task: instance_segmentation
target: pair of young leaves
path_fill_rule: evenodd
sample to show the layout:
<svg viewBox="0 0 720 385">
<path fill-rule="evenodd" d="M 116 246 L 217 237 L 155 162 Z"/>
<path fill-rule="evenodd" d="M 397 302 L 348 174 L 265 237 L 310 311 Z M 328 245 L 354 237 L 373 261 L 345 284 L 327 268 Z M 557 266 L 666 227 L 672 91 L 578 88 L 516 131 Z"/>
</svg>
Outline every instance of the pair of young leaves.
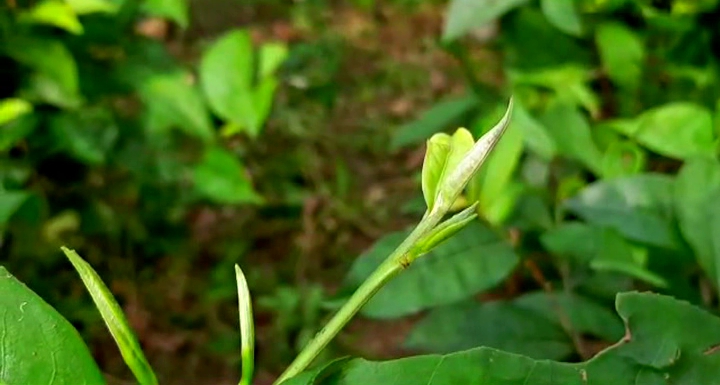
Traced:
<svg viewBox="0 0 720 385">
<path fill-rule="evenodd" d="M 158 381 L 151 366 L 146 359 L 139 343 L 120 307 L 107 287 L 94 269 L 73 250 L 62 246 L 62 250 L 70 261 L 80 276 L 118 347 L 125 362 L 131 370 L 140 385 L 157 385 Z M 252 380 L 254 365 L 254 331 L 251 302 L 246 280 L 239 266 L 235 265 L 239 304 L 239 319 L 241 334 L 242 371 L 240 385 L 250 385 Z"/>
</svg>

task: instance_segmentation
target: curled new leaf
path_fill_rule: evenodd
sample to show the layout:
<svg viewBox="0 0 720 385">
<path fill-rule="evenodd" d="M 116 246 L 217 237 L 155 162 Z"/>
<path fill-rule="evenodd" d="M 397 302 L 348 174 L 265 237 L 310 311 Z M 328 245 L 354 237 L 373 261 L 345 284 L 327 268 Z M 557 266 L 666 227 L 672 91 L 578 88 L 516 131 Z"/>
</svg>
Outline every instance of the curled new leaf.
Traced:
<svg viewBox="0 0 720 385">
<path fill-rule="evenodd" d="M 492 150 L 502 137 L 509 125 L 513 107 L 513 101 L 511 97 L 506 111 L 501 120 L 475 143 L 469 151 L 465 151 L 461 159 L 452 163 L 448 162 L 448 166 L 438 187 L 434 208 L 438 208 L 442 211 L 446 211 L 453 203 L 463 191 L 471 179 L 486 160 Z"/>
<path fill-rule="evenodd" d="M 73 250 L 62 246 L 62 250 L 78 272 L 108 328 L 118 347 L 125 362 L 134 374 L 140 385 L 157 385 L 158 381 L 151 367 L 145 357 L 139 343 L 127 321 L 120 307 L 105 284 L 91 266 L 85 261 Z"/>
<path fill-rule="evenodd" d="M 428 210 L 432 210 L 435 202 L 438 190 L 444 183 L 450 173 L 460 162 L 472 147 L 474 142 L 472 135 L 466 128 L 459 128 L 452 136 L 442 133 L 434 135 L 428 140 L 425 158 L 422 173 L 422 187 Z"/>
<path fill-rule="evenodd" d="M 437 189 L 450 148 L 450 136 L 444 133 L 440 133 L 432 136 L 427 142 L 427 147 L 422 172 L 422 190 L 428 209 L 431 209 L 434 203 L 435 196 Z"/>
<path fill-rule="evenodd" d="M 254 368 L 254 327 L 253 320 L 251 299 L 246 279 L 242 271 L 238 265 L 235 265 L 235 269 L 238 294 L 239 321 L 241 336 L 242 371 L 240 385 L 251 385 Z"/>
</svg>

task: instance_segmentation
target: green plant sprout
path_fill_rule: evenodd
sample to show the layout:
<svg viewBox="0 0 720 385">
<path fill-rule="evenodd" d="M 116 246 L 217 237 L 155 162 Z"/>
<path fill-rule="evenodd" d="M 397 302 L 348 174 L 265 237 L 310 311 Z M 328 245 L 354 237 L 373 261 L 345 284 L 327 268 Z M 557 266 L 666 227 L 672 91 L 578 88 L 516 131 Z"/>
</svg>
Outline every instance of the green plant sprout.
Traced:
<svg viewBox="0 0 720 385">
<path fill-rule="evenodd" d="M 254 368 L 254 326 L 251 299 L 246 279 L 240 267 L 236 264 L 235 268 L 238 296 L 239 323 L 241 334 L 241 347 L 242 371 L 239 385 L 251 385 Z"/>
<path fill-rule="evenodd" d="M 410 265 L 413 261 L 456 233 L 477 216 L 475 203 L 443 221 L 457 199 L 498 142 L 509 125 L 514 103 L 511 98 L 504 116 L 493 128 L 476 142 L 469 131 L 461 127 L 452 135 L 442 133 L 436 134 L 428 140 L 422 175 L 422 188 L 427 206 L 426 212 L 415 228 L 408 236 L 367 279 L 316 336 L 312 339 L 275 383 L 279 384 L 305 370 L 328 344 L 373 295 L 387 282 Z M 92 267 L 74 251 L 64 247 L 63 251 L 80 275 L 121 352 L 124 360 L 141 385 L 157 385 L 157 379 L 144 355 L 135 336 L 115 299 Z M 245 276 L 239 266 L 235 264 L 238 298 L 242 371 L 239 385 L 251 385 L 254 367 L 254 331 L 251 300 Z"/>
<path fill-rule="evenodd" d="M 443 133 L 435 135 L 429 139 L 422 171 L 422 187 L 427 206 L 425 215 L 409 235 L 366 280 L 332 318 L 307 345 L 274 384 L 278 384 L 297 375 L 307 368 L 325 347 L 385 283 L 409 266 L 413 261 L 458 231 L 476 216 L 474 204 L 445 221 L 441 222 L 473 176 L 481 166 L 507 129 L 512 114 L 513 102 L 511 98 L 504 116 L 495 126 L 475 143 L 470 132 L 463 128 L 458 129 L 452 136 Z"/>
</svg>

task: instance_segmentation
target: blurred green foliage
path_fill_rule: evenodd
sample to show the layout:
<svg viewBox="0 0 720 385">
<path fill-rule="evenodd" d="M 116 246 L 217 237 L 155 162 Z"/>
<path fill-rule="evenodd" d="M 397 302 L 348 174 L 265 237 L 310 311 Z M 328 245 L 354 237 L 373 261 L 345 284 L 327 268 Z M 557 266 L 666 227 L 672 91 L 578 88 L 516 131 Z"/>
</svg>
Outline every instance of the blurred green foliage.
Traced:
<svg viewBox="0 0 720 385">
<path fill-rule="evenodd" d="M 611 309 L 618 292 L 651 289 L 716 313 L 720 283 L 720 236 L 718 136 L 720 40 L 719 0 L 450 0 L 445 6 L 445 23 L 434 47 L 455 58 L 465 77 L 465 94 L 446 97 L 394 130 L 388 148 L 400 152 L 421 146 L 432 134 L 464 125 L 477 137 L 501 115 L 509 93 L 516 102 L 510 130 L 472 182 L 456 209 L 477 201 L 479 218 L 382 289 L 360 313 L 365 317 L 387 320 L 420 315 L 404 346 L 414 351 L 445 354 L 464 349 L 482 348 L 449 356 L 424 356 L 383 366 L 358 360 L 328 365 L 326 374 L 342 367 L 349 383 L 394 378 L 400 369 L 420 373 L 406 381 L 454 383 L 450 373 L 429 371 L 445 361 L 453 374 L 479 359 L 485 369 L 494 356 L 523 384 L 541 359 L 580 361 L 594 355 L 592 344 L 608 345 L 622 338 L 623 329 Z M 1 257 L 14 271 L 39 271 L 38 282 L 55 269 L 60 243 L 101 250 L 129 248 L 148 258 L 189 247 L 185 217 L 194 205 L 262 205 L 265 201 L 246 165 L 247 143 L 260 140 L 277 91 L 283 87 L 276 73 L 281 65 L 289 69 L 288 98 L 311 99 L 328 111 L 338 106 L 337 76 L 347 56 L 340 38 L 297 42 L 290 51 L 280 43 L 255 44 L 247 30 L 231 30 L 204 46 L 199 58 L 179 60 L 163 42 L 134 32 L 137 20 L 149 16 L 166 18 L 182 29 L 191 24 L 186 0 L 48 0 L 36 2 L 8 1 L 0 11 L 0 130 L 0 201 Z M 665 373 L 687 376 L 672 357 L 685 348 L 704 365 L 716 359 L 695 354 L 718 340 L 710 326 L 691 330 L 675 321 L 684 317 L 713 326 L 717 318 L 659 296 L 624 294 L 615 304 L 624 319 L 636 314 L 642 321 L 632 326 L 654 334 L 582 366 L 590 372 L 615 368 L 618 375 L 638 375 L 629 368 L 641 367 L 650 382 Z M 291 355 L 313 334 L 322 309 L 333 308 L 357 286 L 402 238 L 402 231 L 385 236 L 355 261 L 336 298 L 327 298 L 319 286 L 275 288 L 258 303 L 278 315 L 271 322 L 278 354 Z M 295 137 L 319 135 L 307 127 L 321 126 L 315 109 L 302 114 L 285 110 L 277 117 Z M 292 195 L 297 165 L 291 155 L 261 173 Z M 317 10 L 332 6 L 329 1 L 311 0 L 296 3 L 288 13 L 299 26 L 314 25 Z M 502 79 L 485 82 L 488 65 L 474 56 L 478 48 L 493 50 L 502 66 Z M 211 301 L 233 296 L 233 284 L 219 273 L 211 277 Z M 545 362 L 542 370 L 573 376 L 580 367 Z M 347 2 L 364 11 L 378 10 L 379 1 L 357 0 Z M 397 0 L 394 4 L 410 8 L 439 1 Z M 662 363 L 642 357 L 641 351 L 661 351 Z M 420 216 L 420 193 L 405 209 Z M 653 344 L 671 334 L 674 346 L 664 347 Z M 702 383 L 703 377 L 689 376 L 676 383 Z M 338 177 L 338 190 L 347 191 L 351 183 Z M 282 7 L 281 2 L 253 2 L 259 5 Z M 710 365 L 694 372 L 711 375 Z M 486 348 L 530 356 L 519 357 Z"/>
<path fill-rule="evenodd" d="M 3 161 L 0 171 L 0 222 L 4 257 L 14 262 L 43 255 L 55 255 L 61 241 L 81 245 L 93 237 L 92 243 L 144 248 L 142 256 L 182 249 L 187 242 L 152 242 L 156 236 L 187 237 L 183 221 L 192 207 L 201 204 L 243 205 L 263 203 L 242 160 L 243 144 L 227 145 L 230 136 L 258 139 L 271 109 L 278 82 L 276 73 L 288 54 L 281 43 L 253 44 L 246 30 L 229 31 L 204 49 L 198 62 L 180 61 L 158 37 L 137 32 L 138 22 L 150 16 L 167 18 L 183 29 L 188 23 L 188 1 L 74 1 L 48 0 L 37 2 L 7 2 L 0 13 L 0 51 L 4 80 L 0 97 L 0 149 Z"/>
</svg>

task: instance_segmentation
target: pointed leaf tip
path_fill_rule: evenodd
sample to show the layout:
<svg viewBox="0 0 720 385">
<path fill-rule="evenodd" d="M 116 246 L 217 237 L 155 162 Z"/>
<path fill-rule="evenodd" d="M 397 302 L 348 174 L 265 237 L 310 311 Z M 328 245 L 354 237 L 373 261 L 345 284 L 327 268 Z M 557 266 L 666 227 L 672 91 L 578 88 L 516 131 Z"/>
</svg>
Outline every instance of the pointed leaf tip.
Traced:
<svg viewBox="0 0 720 385">
<path fill-rule="evenodd" d="M 240 327 L 241 341 L 242 371 L 240 385 L 251 385 L 253 376 L 254 366 L 254 327 L 252 311 L 252 306 L 250 294 L 246 279 L 240 267 L 235 263 L 235 271 L 237 284 L 238 296 L 239 323 Z"/>
<path fill-rule="evenodd" d="M 150 365 L 145 357 L 140 345 L 120 307 L 107 287 L 94 269 L 73 250 L 62 245 L 61 249 L 77 271 L 100 313 L 118 347 L 125 362 L 134 374 L 140 385 L 157 385 L 158 381 Z"/>
<path fill-rule="evenodd" d="M 475 143 L 470 150 L 466 152 L 462 160 L 449 170 L 449 175 L 443 180 L 436 199 L 438 201 L 442 200 L 442 205 L 451 205 L 462 192 L 476 172 L 480 168 L 501 138 L 509 126 L 512 114 L 514 102 L 512 97 L 508 101 L 508 106 L 501 120 Z"/>
</svg>

